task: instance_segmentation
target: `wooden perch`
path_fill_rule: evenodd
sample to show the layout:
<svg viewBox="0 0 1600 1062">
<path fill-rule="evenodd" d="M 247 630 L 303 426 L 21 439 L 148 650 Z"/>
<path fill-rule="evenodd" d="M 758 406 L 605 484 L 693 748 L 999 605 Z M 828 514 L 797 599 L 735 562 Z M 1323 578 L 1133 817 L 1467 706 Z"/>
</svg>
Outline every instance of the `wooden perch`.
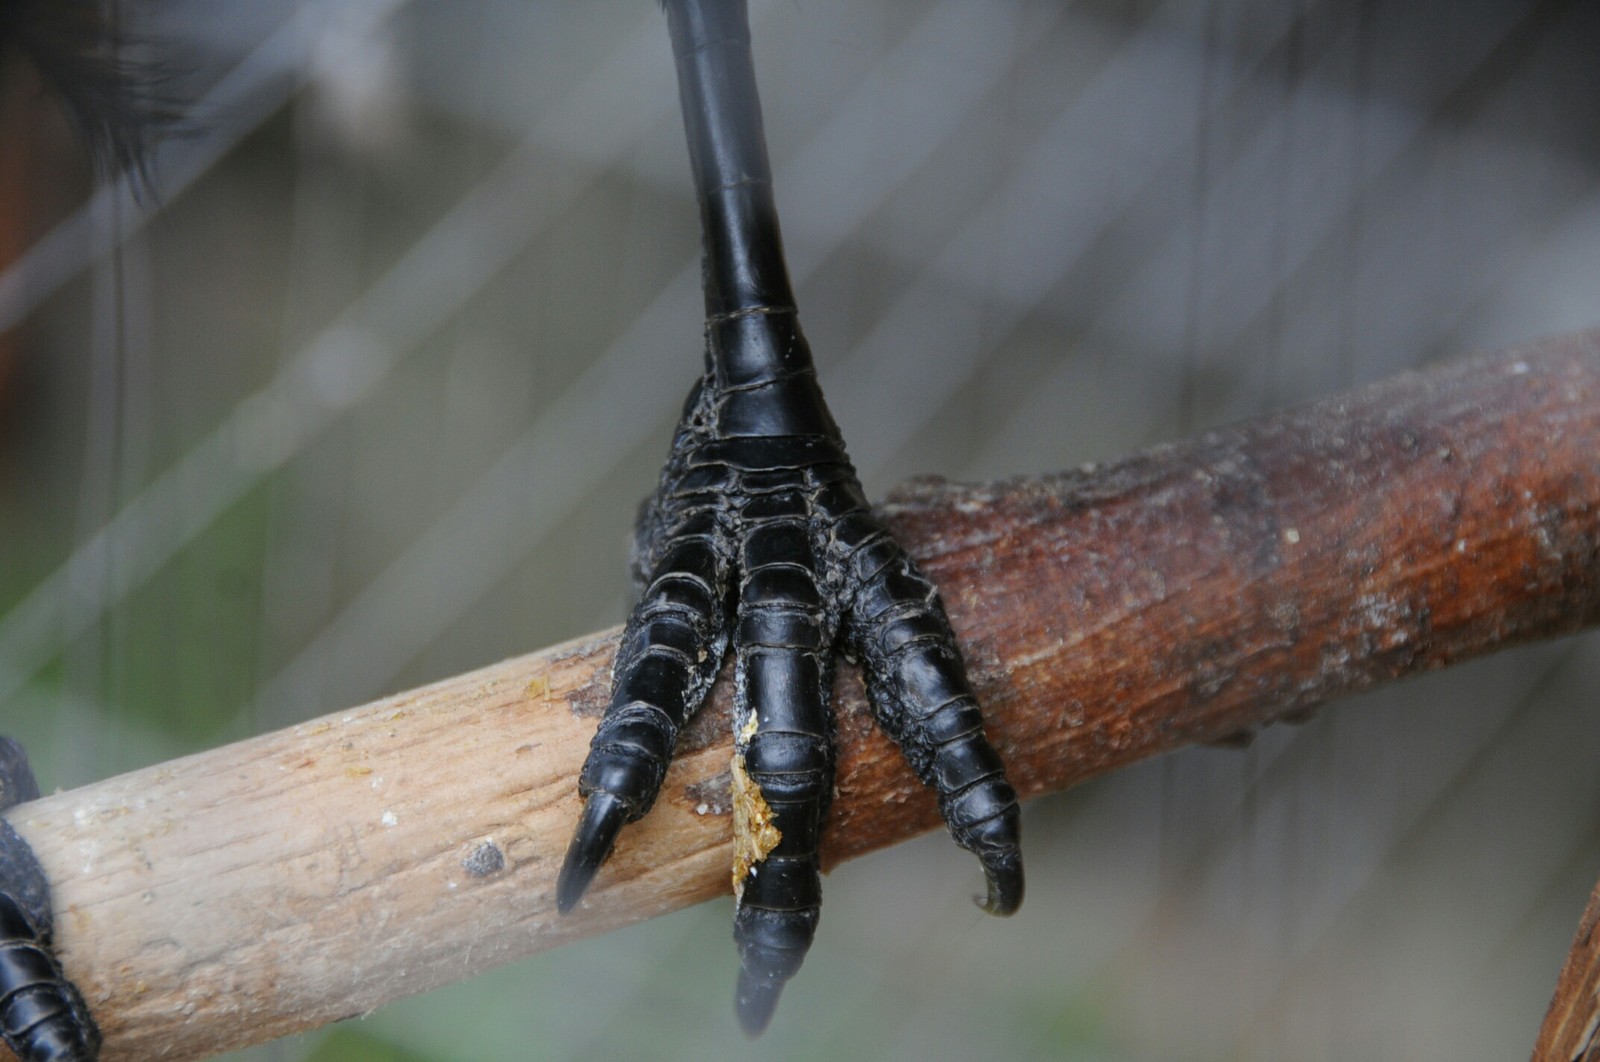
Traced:
<svg viewBox="0 0 1600 1062">
<path fill-rule="evenodd" d="M 1519 642 L 1572 632 L 1600 616 L 1600 331 L 1443 366 L 1095 468 L 977 486 L 920 481 L 895 494 L 881 510 L 942 590 L 998 745 L 1020 791 L 1033 796 L 1186 744 L 1224 740 L 1344 694 Z M 607 693 L 613 630 L 318 720 L 39 800 L 10 813 L 53 880 L 63 961 L 99 1016 L 110 1058 L 197 1058 L 334 1021 L 546 948 L 726 893 L 729 888 L 729 706 L 725 683 L 683 738 L 660 801 L 645 822 L 629 828 L 582 909 L 563 919 L 553 909 L 555 875 L 579 809 L 574 779 Z M 936 826 L 936 808 L 890 744 L 873 730 L 856 673 L 844 667 L 836 687 L 841 762 L 824 857 L 832 864 Z"/>
<path fill-rule="evenodd" d="M 1600 884 L 1597 885 L 1579 922 L 1578 930 L 1539 1034 L 1531 1062 L 1597 1062 L 1600 1058 L 1600 931 Z"/>
</svg>

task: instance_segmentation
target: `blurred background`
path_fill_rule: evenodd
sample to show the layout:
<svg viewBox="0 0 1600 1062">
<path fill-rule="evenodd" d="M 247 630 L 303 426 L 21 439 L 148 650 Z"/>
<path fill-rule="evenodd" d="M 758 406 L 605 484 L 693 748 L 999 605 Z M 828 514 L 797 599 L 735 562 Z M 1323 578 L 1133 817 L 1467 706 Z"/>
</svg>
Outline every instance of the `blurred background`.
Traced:
<svg viewBox="0 0 1600 1062">
<path fill-rule="evenodd" d="M 621 622 L 627 601 L 625 548 L 636 502 L 653 485 L 682 396 L 699 370 L 698 234 L 664 28 L 655 3 L 559 4 L 504 0 L 169 0 L 125 12 L 179 72 L 172 84 L 195 100 L 188 130 L 158 152 L 153 201 L 92 192 L 66 127 L 17 75 L 0 86 L 0 722 L 27 743 L 46 789 L 89 781 L 324 713 Z M 1600 4 L 1496 1 L 753 0 L 753 33 L 791 265 L 828 396 L 872 495 L 917 472 L 978 480 L 1075 466 L 1462 353 L 1600 322 Z M 1600 645 L 1593 636 L 1506 654 L 1332 707 L 1306 726 L 1270 729 L 1249 750 L 1189 750 L 1028 807 L 1029 904 L 1009 923 L 976 912 L 977 868 L 939 834 L 836 870 L 817 945 L 764 1040 L 746 1044 L 732 1017 L 731 902 L 718 902 L 520 963 L 340 1026 L 231 1056 L 241 1060 L 752 1059 L 1433 1059 L 1526 1057 L 1600 860 Z"/>
</svg>

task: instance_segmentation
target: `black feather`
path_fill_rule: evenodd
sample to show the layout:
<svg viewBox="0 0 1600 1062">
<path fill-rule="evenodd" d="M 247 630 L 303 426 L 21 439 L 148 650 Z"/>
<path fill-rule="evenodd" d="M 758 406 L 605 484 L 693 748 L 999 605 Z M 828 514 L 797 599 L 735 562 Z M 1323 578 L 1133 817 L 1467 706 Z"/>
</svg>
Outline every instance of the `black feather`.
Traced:
<svg viewBox="0 0 1600 1062">
<path fill-rule="evenodd" d="M 158 66 L 127 57 L 129 42 L 119 31 L 114 9 L 100 0 L 0 0 L 0 64 L 21 59 L 33 67 L 46 90 L 58 99 L 100 176 L 130 173 L 136 190 L 149 188 L 149 149 L 156 138 L 175 123 L 177 110 L 160 92 L 164 77 Z"/>
</svg>

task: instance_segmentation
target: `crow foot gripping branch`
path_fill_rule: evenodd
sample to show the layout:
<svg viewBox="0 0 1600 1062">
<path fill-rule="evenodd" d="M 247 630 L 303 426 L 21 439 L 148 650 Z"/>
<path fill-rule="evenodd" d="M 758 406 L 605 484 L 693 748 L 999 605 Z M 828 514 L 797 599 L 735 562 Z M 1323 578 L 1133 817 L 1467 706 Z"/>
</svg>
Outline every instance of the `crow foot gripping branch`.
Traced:
<svg viewBox="0 0 1600 1062">
<path fill-rule="evenodd" d="M 610 705 L 594 737 L 579 785 L 587 804 L 560 875 L 557 904 L 566 911 L 576 904 L 626 824 L 643 816 L 655 801 L 680 729 L 702 703 L 730 645 L 735 657 L 734 831 L 735 937 L 742 961 L 736 1009 L 752 1036 L 766 1027 L 784 985 L 796 972 L 815 935 L 820 907 L 819 835 L 835 779 L 834 724 L 828 701 L 836 649 L 862 662 L 877 723 L 898 743 L 924 783 L 938 791 L 941 811 L 956 841 L 979 856 L 989 883 L 985 908 L 1000 915 L 1016 911 L 1023 894 L 1017 798 L 989 741 L 945 612 L 932 586 L 871 511 L 819 387 L 784 265 L 742 0 L 673 0 L 666 5 L 701 216 L 705 251 L 706 371 L 689 396 L 659 487 L 643 510 L 636 538 L 635 573 L 642 592 L 617 653 Z"/>
</svg>

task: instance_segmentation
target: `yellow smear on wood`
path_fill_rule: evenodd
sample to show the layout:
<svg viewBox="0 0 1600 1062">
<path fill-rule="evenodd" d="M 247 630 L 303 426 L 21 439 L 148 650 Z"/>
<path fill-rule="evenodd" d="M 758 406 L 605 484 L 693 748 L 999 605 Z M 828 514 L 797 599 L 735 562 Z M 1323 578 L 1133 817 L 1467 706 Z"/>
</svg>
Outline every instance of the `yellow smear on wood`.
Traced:
<svg viewBox="0 0 1600 1062">
<path fill-rule="evenodd" d="M 732 871 L 732 883 L 736 898 L 741 900 L 745 881 L 756 865 L 767 857 L 781 840 L 781 833 L 773 823 L 773 814 L 758 785 L 746 772 L 742 755 L 736 751 L 732 759 L 732 796 L 735 850 Z"/>
</svg>

